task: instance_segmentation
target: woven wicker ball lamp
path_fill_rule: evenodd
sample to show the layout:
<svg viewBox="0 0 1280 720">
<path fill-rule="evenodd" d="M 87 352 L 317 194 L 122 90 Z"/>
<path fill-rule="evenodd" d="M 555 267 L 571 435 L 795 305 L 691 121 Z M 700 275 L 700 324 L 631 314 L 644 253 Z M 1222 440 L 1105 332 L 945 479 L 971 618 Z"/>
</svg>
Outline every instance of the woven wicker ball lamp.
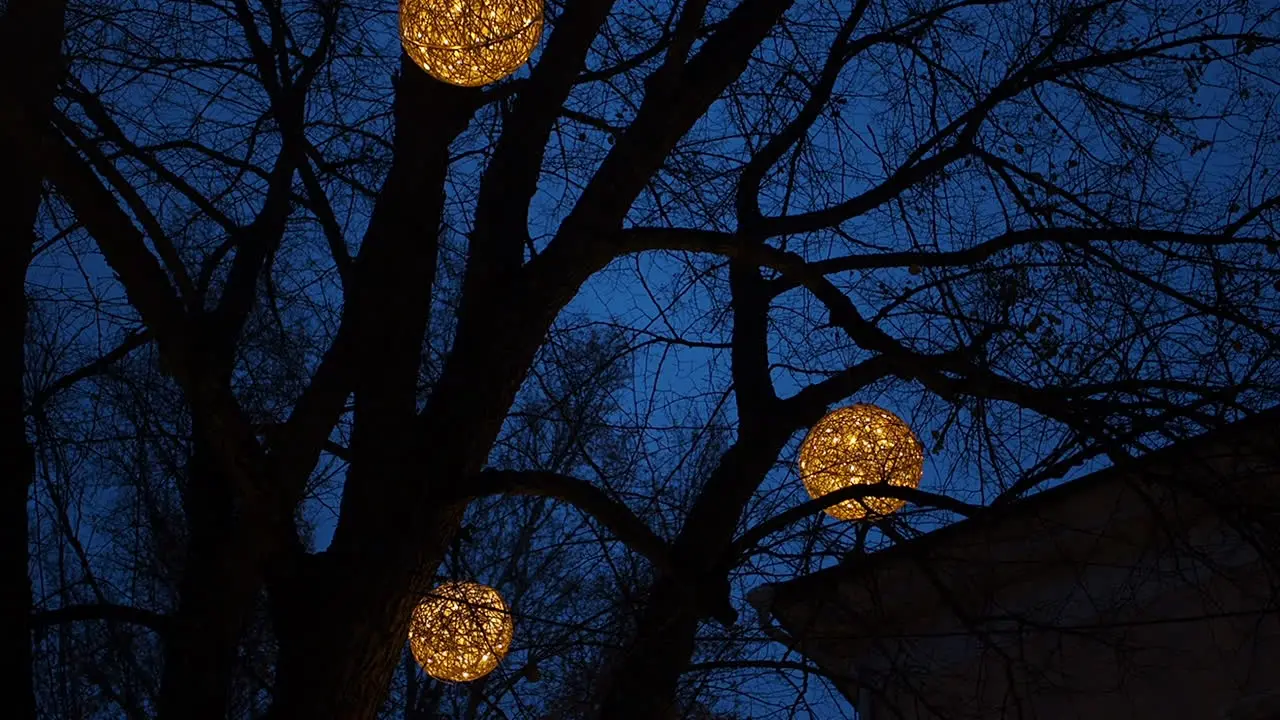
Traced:
<svg viewBox="0 0 1280 720">
<path fill-rule="evenodd" d="M 409 633 L 410 648 L 416 660 L 428 675 L 447 682 L 465 682 L 475 680 L 493 671 L 508 651 L 514 632 L 514 624 L 508 608 L 499 593 L 491 587 L 471 582 L 451 582 L 439 585 L 413 610 Z"/>
<path fill-rule="evenodd" d="M 402 44 L 410 58 L 432 76 L 444 82 L 466 87 L 475 87 L 495 82 L 513 73 L 530 58 L 541 37 L 543 21 L 543 0 L 400 0 L 400 31 Z"/>
<path fill-rule="evenodd" d="M 816 499 L 836 490 L 854 485 L 884 483 L 897 486 L 918 488 L 923 472 L 923 447 L 908 425 L 891 412 L 870 404 L 858 404 L 832 411 L 810 430 L 801 446 L 799 460 L 801 478 L 810 496 Z M 890 514 L 904 506 L 906 501 L 892 498 L 867 497 L 848 499 L 826 508 L 824 512 L 839 520 L 854 520 Z"/>
</svg>

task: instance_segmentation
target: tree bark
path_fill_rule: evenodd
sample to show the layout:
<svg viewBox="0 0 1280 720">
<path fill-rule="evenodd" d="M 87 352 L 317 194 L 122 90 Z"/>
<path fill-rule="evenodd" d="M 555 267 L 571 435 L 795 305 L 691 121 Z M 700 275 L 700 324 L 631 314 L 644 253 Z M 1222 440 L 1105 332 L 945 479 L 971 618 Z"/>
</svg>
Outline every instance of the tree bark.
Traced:
<svg viewBox="0 0 1280 720">
<path fill-rule="evenodd" d="M 370 434 L 377 453 L 354 451 L 332 547 L 276 594 L 277 627 L 294 626 L 284 631 L 275 713 L 276 718 L 372 718 L 376 713 L 403 643 L 416 583 L 428 582 L 458 526 L 457 486 L 480 469 L 551 322 L 593 270 L 603 267 L 618 250 L 600 246 L 599 235 L 614 231 L 667 153 L 745 66 L 752 51 L 790 4 L 790 0 L 750 0 L 735 10 L 726 24 L 680 73 L 686 53 L 675 52 L 653 98 L 647 97 L 631 130 L 615 146 L 546 250 L 522 267 L 523 247 L 510 232 L 519 223 L 478 221 L 471 242 L 453 350 L 412 437 L 401 436 L 390 416 L 371 421 L 384 429 Z M 418 108 L 405 83 L 425 80 L 412 68 L 399 79 L 395 161 L 370 225 L 387 222 L 403 244 L 403 220 L 417 214 L 440 186 L 421 182 L 447 167 L 447 143 L 431 147 L 430 138 L 450 138 L 449 125 L 470 116 L 450 118 Z M 480 190 L 486 212 L 509 212 L 513 200 L 525 211 L 537 176 L 534 156 L 507 159 L 522 143 L 502 142 Z M 575 42 L 577 20 L 557 27 L 533 80 L 563 74 L 564 93 L 573 70 L 554 58 L 585 51 L 607 3 L 584 12 L 581 42 Z M 367 308 L 362 320 L 376 324 L 389 315 L 417 312 L 413 301 Z M 549 133 L 553 104 L 534 92 L 529 119 Z M 403 336 L 362 340 L 366 355 L 401 349 Z M 363 412 L 357 386 L 356 432 L 367 413 L 391 412 L 392 393 Z M 381 290 L 415 283 L 399 279 L 410 260 L 379 279 Z M 682 21 L 685 40 L 691 44 L 703 4 Z M 375 365 L 359 369 L 361 382 L 387 369 Z M 459 95 L 435 106 L 448 111 L 465 96 Z M 428 172 L 405 173 L 407 161 Z M 418 98 L 435 96 L 436 90 L 419 90 Z M 416 186 L 399 179 L 418 178 Z M 376 470 L 358 467 L 368 461 Z"/>
<path fill-rule="evenodd" d="M 673 575 L 663 575 L 651 587 L 649 597 L 636 631 L 617 664 L 612 667 L 605 682 L 604 696 L 596 717 L 612 720 L 674 720 L 680 716 L 677 701 L 678 682 L 693 653 L 699 618 L 696 589 Z"/>
<path fill-rule="evenodd" d="M 600 718 L 631 720 L 662 720 L 678 717 L 678 682 L 694 651 L 698 621 L 710 615 L 732 623 L 733 610 L 729 602 L 726 556 L 745 506 L 791 433 L 791 423 L 784 418 L 770 378 L 767 344 L 769 296 L 764 292 L 759 269 L 735 260 L 730 265 L 730 281 L 734 299 L 732 362 L 740 428 L 738 440 L 725 454 L 699 494 L 675 542 L 672 555 L 677 564 L 674 572 L 661 574 L 652 587 L 649 600 L 622 662 L 613 668 L 600 711 Z"/>
<path fill-rule="evenodd" d="M 737 378 L 740 388 L 750 383 L 757 387 L 739 395 L 740 433 L 737 442 L 725 454 L 703 488 L 673 546 L 672 557 L 679 563 L 674 572 L 661 574 L 651 587 L 650 598 L 629 644 L 603 684 L 604 696 L 597 716 L 603 720 L 666 720 L 677 717 L 678 682 L 692 658 L 698 622 L 709 617 L 732 619 L 733 610 L 729 605 L 728 572 L 735 558 L 731 555 L 738 523 L 745 508 L 792 433 L 820 418 L 827 404 L 848 395 L 887 372 L 885 362 L 853 368 L 849 378 L 833 378 L 787 400 L 777 400 L 767 382 L 768 364 L 758 363 L 753 378 L 749 372 Z M 753 323 L 735 321 L 735 333 L 741 334 L 744 327 L 758 342 L 766 329 L 760 314 Z M 763 356 L 763 343 L 742 342 L 734 351 Z M 751 292 L 738 295 L 737 311 L 751 310 L 739 300 Z M 755 310 L 761 314 L 767 307 L 760 303 Z M 746 361 L 734 369 L 747 368 L 752 364 Z"/>
<path fill-rule="evenodd" d="M 281 651 L 272 719 L 373 720 L 381 706 L 406 638 L 411 608 L 430 589 L 436 570 L 460 523 L 465 504 L 457 501 L 455 487 L 480 469 L 554 312 L 549 311 L 537 318 L 514 315 L 514 322 L 477 322 L 486 332 L 460 331 L 455 351 L 425 416 L 418 422 L 386 426 L 366 445 L 355 442 L 339 526 L 329 551 L 307 558 L 297 576 L 273 588 L 273 610 Z M 477 310 L 481 318 L 494 318 L 487 311 Z"/>
<path fill-rule="evenodd" d="M 202 420 L 197 417 L 193 426 L 194 450 L 189 461 L 187 487 L 184 496 L 189 538 L 179 592 L 178 607 L 165 640 L 165 659 L 158 702 L 158 718 L 220 720 L 226 717 L 237 648 L 254 596 L 260 587 L 261 571 L 257 564 L 240 564 L 256 556 L 250 549 L 234 547 L 247 539 L 246 534 L 235 529 L 232 486 L 219 470 L 222 464 L 207 440 Z"/>
<path fill-rule="evenodd" d="M 603 267 L 618 250 L 599 246 L 598 237 L 619 227 L 629 207 L 670 149 L 745 65 L 750 53 L 789 4 L 789 0 L 752 0 L 740 8 L 679 78 L 670 72 L 653 99 L 647 97 L 632 130 L 612 151 L 547 249 L 523 267 L 519 262 L 524 250 L 505 224 L 478 221 L 472 238 L 453 351 L 412 436 L 400 434 L 393 392 L 377 390 L 379 384 L 392 383 L 405 336 L 371 337 L 360 342 L 367 356 L 377 352 L 390 362 L 359 369 L 355 436 L 365 422 L 380 428 L 368 434 L 369 450 L 355 448 L 332 546 L 275 597 L 278 628 L 284 628 L 275 713 L 275 718 L 374 718 L 393 672 L 415 596 L 430 579 L 458 525 L 457 486 L 480 469 L 551 322 L 595 268 Z M 426 138 L 449 138 L 448 126 L 459 119 L 421 111 L 405 83 L 423 80 L 413 69 L 401 76 L 397 97 L 397 129 L 395 160 L 371 227 L 384 222 L 403 244 L 405 220 L 428 218 L 437 186 L 421 182 L 448 167 L 440 144 L 432 148 Z M 482 186 L 482 206 L 502 213 L 513 199 L 526 209 L 538 163 L 495 160 Z M 363 322 L 379 324 L 389 316 L 418 312 L 411 290 L 407 302 L 393 303 L 388 288 L 414 287 L 413 277 L 400 279 L 411 258 L 378 277 L 381 306 L 362 308 Z M 555 62 L 539 66 L 534 78 L 555 72 Z M 686 605 L 684 590 L 671 596 L 671 607 Z M 366 402 L 361 394 L 385 394 L 384 402 Z M 684 52 L 671 57 L 671 67 L 684 64 Z M 420 172 L 406 173 L 401 163 L 416 163 Z M 560 26 L 547 46 L 559 45 Z M 588 11 L 582 23 L 589 29 L 594 21 Z M 699 10 L 684 23 L 696 27 Z M 415 177 L 417 186 L 398 178 Z M 590 46 L 585 34 L 579 50 Z M 501 146 L 513 152 L 519 143 Z M 682 630 L 690 621 L 681 614 Z"/>
<path fill-rule="evenodd" d="M 733 539 L 733 531 L 745 503 L 717 487 L 730 480 L 755 487 L 750 478 L 762 478 L 787 435 L 774 433 L 783 438 L 742 438 L 727 453 L 711 478 L 676 542 L 672 555 L 680 565 L 675 572 L 661 574 L 650 588 L 649 599 L 620 663 L 611 668 L 598 716 L 603 720 L 667 720 L 679 717 L 677 700 L 679 679 L 692 658 L 698 624 L 702 619 L 729 609 L 726 570 L 721 560 Z"/>
<path fill-rule="evenodd" d="M 409 613 L 424 580 L 434 572 L 460 522 L 462 507 L 433 502 L 443 489 L 481 467 L 507 408 L 494 403 L 493 385 L 506 386 L 502 379 L 485 378 L 478 391 L 460 403 L 440 402 L 441 390 L 459 382 L 474 388 L 473 375 L 486 361 L 461 326 L 452 356 L 476 357 L 459 371 L 452 359 L 433 395 L 427 417 L 442 417 L 444 432 L 435 432 L 417 415 L 416 398 L 423 339 L 430 310 L 449 144 L 470 120 L 478 95 L 437 83 L 403 60 L 395 107 L 396 127 L 394 163 L 382 188 L 348 290 L 355 341 L 353 389 L 355 398 L 353 437 L 338 524 L 329 550 L 303 559 L 283 576 L 269 578 L 273 617 L 280 643 L 276 692 L 271 712 L 273 718 L 373 718 L 380 708 L 406 636 Z M 470 294 L 486 295 L 483 281 Z M 474 311 L 459 311 L 464 325 Z"/>
<path fill-rule="evenodd" d="M 29 571 L 28 504 L 30 486 L 34 478 L 34 455 L 26 434 L 24 387 L 27 310 L 25 280 L 35 240 L 34 227 L 41 200 L 44 170 L 13 147 L 14 138 L 23 134 L 7 128 L 0 135 L 0 155 L 8 159 L 6 190 L 0 194 L 0 454 L 6 469 L 0 477 L 0 615 L 0 654 L 14 664 L 5 666 L 11 687 L 18 686 L 6 703 L 12 717 L 35 718 L 36 709 L 32 675 L 31 615 L 32 599 Z M 47 122 L 59 74 L 65 5 L 59 0 L 10 0 L 0 26 L 0 103 L 21 109 L 18 115 L 32 122 Z"/>
<path fill-rule="evenodd" d="M 270 717 L 274 720 L 325 718 L 357 720 L 374 719 L 386 698 L 387 688 L 406 639 L 410 612 L 419 595 L 407 588 L 422 589 L 441 560 L 462 515 L 460 508 L 439 508 L 430 523 L 436 529 L 435 538 L 419 538 L 418 552 L 412 552 L 401 529 L 388 524 L 358 552 L 336 553 L 332 551 L 308 558 L 298 576 L 286 587 L 277 587 L 274 592 L 275 624 L 280 641 L 276 691 Z"/>
<path fill-rule="evenodd" d="M 35 718 L 31 668 L 32 657 L 30 617 L 32 609 L 31 588 L 28 566 L 28 501 L 34 466 L 32 449 L 27 440 L 23 401 L 24 339 L 26 320 L 25 276 L 30 256 L 30 225 L 19 231 L 9 201 L 0 201 L 3 228 L 0 232 L 0 457 L 4 458 L 5 469 L 0 477 L 0 631 L 0 654 L 13 660 L 11 668 L 6 662 L 6 672 L 18 689 L 11 698 L 11 711 L 19 718 Z"/>
</svg>

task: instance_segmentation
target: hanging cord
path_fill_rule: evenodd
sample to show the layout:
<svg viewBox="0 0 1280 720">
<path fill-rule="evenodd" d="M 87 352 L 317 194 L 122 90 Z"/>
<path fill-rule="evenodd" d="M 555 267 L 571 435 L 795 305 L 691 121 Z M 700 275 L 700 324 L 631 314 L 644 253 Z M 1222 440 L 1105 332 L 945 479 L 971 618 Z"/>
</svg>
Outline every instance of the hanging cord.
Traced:
<svg viewBox="0 0 1280 720">
<path fill-rule="evenodd" d="M 462 531 L 460 528 L 454 535 L 450 542 L 450 555 L 447 563 L 448 573 L 448 580 L 454 582 L 460 581 L 461 576 L 462 550 L 461 535 Z"/>
</svg>

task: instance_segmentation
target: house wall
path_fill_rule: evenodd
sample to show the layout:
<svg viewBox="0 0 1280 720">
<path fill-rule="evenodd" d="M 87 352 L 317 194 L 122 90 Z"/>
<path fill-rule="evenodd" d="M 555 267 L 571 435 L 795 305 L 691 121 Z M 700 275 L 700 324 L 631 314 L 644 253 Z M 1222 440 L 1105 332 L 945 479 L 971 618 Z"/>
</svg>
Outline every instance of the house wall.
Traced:
<svg viewBox="0 0 1280 720">
<path fill-rule="evenodd" d="M 1280 620 L 1273 601 L 1271 568 L 1217 520 L 1195 527 L 1199 542 L 1142 550 L 1134 563 L 1085 563 L 1003 588 L 985 608 L 987 619 L 974 626 L 946 613 L 917 628 L 917 637 L 877 639 L 854 671 L 879 676 L 866 684 L 877 694 L 869 720 L 964 719 L 1102 720 L 1144 718 L 1221 718 L 1245 698 L 1280 689 Z"/>
<path fill-rule="evenodd" d="M 1257 464 L 1238 454 L 1209 474 L 1214 500 L 1190 490 L 1188 465 L 1171 465 L 1163 475 L 1096 484 L 1030 511 L 970 529 L 919 551 L 778 587 L 772 611 L 792 638 L 790 644 L 831 673 L 846 696 L 866 709 L 862 720 L 1047 720 L 1159 718 L 1163 720 L 1280 720 L 1280 522 L 1279 479 L 1272 463 Z M 1247 508 L 1248 523 L 1232 509 Z"/>
<path fill-rule="evenodd" d="M 857 661 L 846 668 L 874 695 L 870 720 L 927 719 L 1130 720 L 1134 718 L 1221 718 L 1244 698 L 1280 688 L 1280 614 L 1276 613 L 1275 568 L 1219 516 L 1210 513 L 1175 533 L 1159 522 L 1122 540 L 1105 534 L 1096 534 L 1089 557 L 1042 565 L 973 604 L 973 593 L 956 592 L 957 604 L 941 603 L 947 609 L 915 621 L 905 633 L 865 633 Z"/>
</svg>

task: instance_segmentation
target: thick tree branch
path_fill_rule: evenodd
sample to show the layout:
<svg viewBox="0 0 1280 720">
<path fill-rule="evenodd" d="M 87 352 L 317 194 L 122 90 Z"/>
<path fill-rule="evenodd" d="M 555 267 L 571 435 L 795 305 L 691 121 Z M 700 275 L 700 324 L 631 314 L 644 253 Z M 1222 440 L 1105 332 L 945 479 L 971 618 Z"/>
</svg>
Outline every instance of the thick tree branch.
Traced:
<svg viewBox="0 0 1280 720">
<path fill-rule="evenodd" d="M 1071 401 L 1055 392 L 1022 385 L 975 366 L 957 354 L 930 356 L 915 352 L 863 317 L 849 298 L 799 255 L 763 245 L 748 245 L 734 236 L 723 233 L 688 230 L 654 232 L 648 229 L 622 231 L 618 236 L 625 238 L 627 249 L 633 252 L 643 246 L 684 244 L 690 250 L 695 243 L 703 250 L 738 257 L 748 254 L 757 262 L 779 271 L 785 281 L 807 289 L 830 311 L 831 323 L 842 328 L 861 348 L 886 356 L 894 365 L 894 374 L 904 378 L 918 380 L 945 398 L 967 393 L 1010 401 L 1071 425 L 1077 430 L 1092 435 L 1097 433 L 1094 421 L 1085 419 L 1092 408 L 1088 402 L 1078 399 Z"/>
<path fill-rule="evenodd" d="M 280 152 L 273 167 L 266 196 L 262 207 L 252 223 L 232 236 L 235 254 L 217 305 L 211 316 L 215 336 L 208 338 L 206 344 L 215 353 L 212 366 L 219 377 L 228 374 L 234 361 L 234 346 L 255 304 L 259 279 L 267 269 L 266 265 L 283 238 L 291 208 L 291 185 L 297 161 L 302 159 L 301 150 L 289 136 L 293 133 L 286 131 Z M 293 119 L 300 122 L 300 116 Z"/>
<path fill-rule="evenodd" d="M 963 250 L 936 252 L 900 252 L 857 255 L 810 262 L 809 266 L 814 271 L 824 274 L 861 270 L 911 266 L 939 268 L 972 266 L 988 260 L 1001 252 L 1021 246 L 1054 243 L 1135 243 L 1139 244 L 1174 243 L 1209 247 L 1244 244 L 1267 245 L 1268 238 L 1234 237 L 1228 234 L 1205 234 L 1130 227 L 1089 228 L 1073 227 L 1046 227 L 1033 229 L 1010 231 Z M 795 286 L 793 280 L 778 280 L 779 286 L 788 289 Z"/>
<path fill-rule="evenodd" d="M 172 287 L 164 270 L 147 249 L 144 238 L 116 203 L 113 195 L 79 156 L 77 149 L 64 139 L 33 131 L 27 138 L 42 138 L 48 163 L 48 176 L 75 211 L 80 222 L 96 239 L 109 265 L 117 273 L 131 304 L 154 333 L 163 353 L 170 358 L 169 366 L 188 387 L 194 381 L 190 374 L 190 352 L 183 303 Z"/>
<path fill-rule="evenodd" d="M 982 511 L 982 507 L 968 504 L 946 496 L 913 488 L 886 484 L 867 485 L 854 485 L 837 490 L 816 499 L 810 500 L 766 520 L 747 531 L 733 544 L 732 553 L 737 557 L 750 552 L 767 536 L 801 520 L 847 500 L 870 498 L 891 498 L 903 500 L 920 506 L 944 509 L 969 518 Z"/>
<path fill-rule="evenodd" d="M 292 206 L 292 184 L 296 168 L 306 164 L 305 109 L 311 82 L 328 53 L 337 23 L 336 8 L 324 10 L 321 38 L 315 52 L 308 57 L 296 82 L 291 78 L 290 61 L 284 38 L 285 26 L 272 2 L 265 4 L 272 21 L 274 46 L 269 46 L 261 37 L 246 0 L 236 0 L 237 15 L 258 67 L 260 80 L 270 100 L 270 110 L 279 128 L 281 142 L 279 151 L 268 177 L 268 185 L 263 204 L 253 222 L 233 235 L 236 252 L 214 315 L 217 337 L 211 348 L 216 355 L 215 372 L 220 375 L 229 373 L 234 357 L 233 346 L 254 306 L 259 280 L 283 238 Z"/>
<path fill-rule="evenodd" d="M 394 468 L 411 462 L 417 391 L 423 339 L 429 322 L 442 224 L 445 179 L 449 170 L 449 145 L 468 124 L 482 96 L 477 90 L 449 85 L 432 79 L 402 53 L 394 108 L 395 126 L 393 163 L 380 191 L 354 264 L 338 336 L 312 382 L 315 388 L 328 388 L 305 400 L 324 407 L 322 423 L 313 411 L 293 413 L 289 423 L 308 436 L 306 452 L 284 448 L 300 458 L 317 455 L 350 390 L 355 396 L 350 452 L 353 482 L 348 482 L 334 543 L 343 549 L 350 528 L 386 524 L 389 517 L 403 517 L 422 485 L 406 483 Z"/>
<path fill-rule="evenodd" d="M 335 214 L 331 203 L 310 161 L 306 160 L 299 165 L 299 173 L 307 193 L 308 203 L 320 224 L 344 290 L 351 284 L 353 262 L 347 247 L 342 227 Z"/>
<path fill-rule="evenodd" d="M 125 358 L 136 349 L 148 343 L 151 339 L 151 334 L 145 329 L 131 333 L 116 347 L 80 368 L 56 379 L 33 394 L 24 412 L 29 416 L 40 412 L 44 405 L 59 393 L 73 386 L 82 380 L 102 374 L 112 366 Z"/>
<path fill-rule="evenodd" d="M 1009 231 L 966 249 L 949 251 L 908 251 L 850 255 L 806 262 L 807 270 L 822 275 L 873 269 L 920 267 L 942 268 L 974 266 L 1016 247 L 1053 243 L 1073 244 L 1183 244 L 1205 247 L 1237 245 L 1254 245 L 1269 247 L 1273 241 L 1266 237 L 1237 237 L 1229 233 L 1195 233 L 1133 227 L 1084 228 L 1080 227 L 1047 227 Z M 781 272 L 794 265 L 799 255 L 790 255 L 771 246 L 750 244 L 731 233 L 692 228 L 640 227 L 623 229 L 614 234 L 622 254 L 661 250 L 701 252 L 748 260 Z M 802 283 L 799 276 L 793 273 L 769 282 L 769 292 L 774 295 L 799 287 Z"/>
<path fill-rule="evenodd" d="M 271 541 L 260 549 L 269 553 L 279 545 L 278 527 L 269 516 L 277 504 L 273 501 L 262 502 L 264 497 L 274 497 L 278 489 L 265 481 L 263 453 L 228 386 L 212 383 L 198 368 L 203 367 L 184 308 L 159 263 L 149 251 L 143 238 L 111 194 L 67 140 L 26 126 L 30 137 L 40 138 L 41 155 L 47 160 L 48 176 L 73 208 L 84 227 L 93 235 L 111 268 L 117 273 L 131 305 L 137 310 L 157 342 L 164 366 L 179 382 L 196 412 L 211 419 L 209 441 L 219 450 L 218 457 L 240 491 L 251 522 L 272 528 L 266 532 Z"/>
<path fill-rule="evenodd" d="M 277 55 L 263 39 L 247 0 L 234 0 L 235 14 L 251 52 L 254 63 L 258 71 L 259 80 L 271 96 L 278 97 L 288 89 L 287 67 L 280 67 L 276 65 Z M 287 63 L 287 56 L 281 60 Z M 263 4 L 270 5 L 270 0 Z"/>
<path fill-rule="evenodd" d="M 885 356 L 878 355 L 848 368 L 819 382 L 807 386 L 780 403 L 781 415 L 795 419 L 797 429 L 811 425 L 819 419 L 829 405 L 852 395 L 868 385 L 893 374 L 893 362 Z"/>
<path fill-rule="evenodd" d="M 824 228 L 837 226 L 841 223 L 864 214 L 898 197 L 907 189 L 935 175 L 953 163 L 969 155 L 972 151 L 972 146 L 966 138 L 962 138 L 957 143 L 911 165 L 904 165 L 879 184 L 856 196 L 825 209 L 793 215 L 762 217 L 752 231 L 762 237 L 770 237 L 816 231 Z"/>
<path fill-rule="evenodd" d="M 567 475 L 545 471 L 484 470 L 465 486 L 465 500 L 497 494 L 542 496 L 562 500 L 594 518 L 611 531 L 624 544 L 648 558 L 658 569 L 665 571 L 672 569 L 672 561 L 668 545 L 623 504 L 616 501 L 590 483 Z"/>
<path fill-rule="evenodd" d="M 353 342 L 353 323 L 343 321 L 333 343 L 323 356 L 310 382 L 296 402 L 286 422 L 268 437 L 272 464 L 279 482 L 284 486 L 282 510 L 289 508 L 298 500 L 326 442 L 345 409 L 354 384 L 352 373 L 356 349 Z"/>
<path fill-rule="evenodd" d="M 760 148 L 742 170 L 736 193 L 736 210 L 740 230 L 752 226 L 762 218 L 759 202 L 759 193 L 766 174 L 790 148 L 802 139 L 821 114 L 822 110 L 830 100 L 833 89 L 841 71 L 853 56 L 846 47 L 852 35 L 861 22 L 871 0 L 858 0 L 831 45 L 826 62 L 816 83 L 812 84 L 809 96 L 797 116 Z"/>
<path fill-rule="evenodd" d="M 731 349 L 731 368 L 740 421 L 739 434 L 752 435 L 754 430 L 751 425 L 769 421 L 773 404 L 777 401 L 769 366 L 769 345 L 768 340 L 770 296 L 764 292 L 764 282 L 756 265 L 739 260 L 730 260 L 729 276 L 732 297 L 733 321 Z"/>
<path fill-rule="evenodd" d="M 688 62 L 688 54 L 700 28 L 708 5 L 708 0 L 687 0 L 679 7 L 679 14 L 666 55 L 662 64 L 646 81 L 649 93 L 668 93 L 673 91 L 678 83 Z"/>
<path fill-rule="evenodd" d="M 103 603 L 98 604 L 74 605 L 55 609 L 37 611 L 32 614 L 31 621 L 32 628 L 41 629 L 57 625 L 76 622 L 95 621 L 122 622 L 148 628 L 163 636 L 170 631 L 171 623 L 166 615 L 134 607 Z"/>
<path fill-rule="evenodd" d="M 105 139 L 117 147 L 126 155 L 141 163 L 151 172 L 177 190 L 211 220 L 230 233 L 237 229 L 236 223 L 187 181 L 158 160 L 154 151 L 144 150 L 131 140 L 127 136 L 111 116 L 99 97 L 76 83 L 64 92 L 77 102 Z"/>
<path fill-rule="evenodd" d="M 822 209 L 791 215 L 756 218 L 752 231 L 765 238 L 813 231 L 835 226 L 866 213 L 901 195 L 907 189 L 942 171 L 951 164 L 974 152 L 973 142 L 981 127 L 997 106 L 1033 86 L 1091 66 L 1074 63 L 1052 64 L 1052 59 L 1059 50 L 1095 12 L 1109 4 L 1102 2 L 1068 12 L 1053 34 L 1039 51 L 1018 70 L 1010 74 L 989 91 L 984 98 L 915 148 L 887 179 L 857 195 Z"/>
<path fill-rule="evenodd" d="M 593 42 L 614 4 L 614 0 L 582 0 L 567 5 L 511 112 L 504 115 L 502 132 L 482 181 L 475 212 L 468 275 L 472 279 L 507 276 L 519 267 L 528 241 L 528 208 L 535 192 L 550 134 L 578 75 L 584 67 Z"/>
<path fill-rule="evenodd" d="M 804 287 L 829 309 L 832 324 L 842 328 L 861 348 L 884 355 L 894 366 L 894 374 L 907 379 L 918 380 L 942 397 L 949 398 L 967 394 L 1012 402 L 1069 425 L 1078 432 L 1099 440 L 1106 440 L 1098 413 L 1102 408 L 1096 401 L 1050 388 L 1038 388 L 1019 383 L 977 366 L 964 358 L 964 352 L 930 356 L 915 352 L 863 317 L 849 298 L 816 269 L 822 263 L 807 263 L 799 255 L 763 245 L 751 245 L 730 234 L 710 231 L 638 228 L 618 232 L 628 251 L 658 247 L 711 252 L 732 257 L 748 257 L 781 273 L 781 287 Z M 1040 232 L 1067 242 L 1078 233 L 1084 235 L 1094 233 L 1111 242 L 1144 240 L 1217 244 L 1262 241 L 1233 239 L 1224 236 L 1116 229 L 1056 229 L 1051 228 L 1011 235 L 1001 242 L 1028 242 Z M 955 258 L 953 254 L 923 253 L 927 255 Z"/>
<path fill-rule="evenodd" d="M 145 230 L 167 270 L 177 284 L 180 298 L 187 303 L 194 302 L 196 295 L 195 287 L 172 241 L 158 219 L 154 216 L 141 196 L 100 149 L 97 144 L 93 142 L 69 119 L 56 110 L 53 116 L 54 124 L 88 159 L 98 174 L 107 180 Z"/>
<path fill-rule="evenodd" d="M 603 161 L 545 252 L 529 265 L 531 282 L 556 302 L 575 289 L 591 272 L 605 264 L 619 252 L 617 247 L 601 241 L 603 236 L 617 231 L 631 205 L 675 145 L 746 66 L 753 52 L 790 6 L 793 0 L 746 0 L 736 7 L 679 74 L 679 82 L 668 87 L 658 83 L 652 86 L 639 107 L 634 120 Z"/>
</svg>

